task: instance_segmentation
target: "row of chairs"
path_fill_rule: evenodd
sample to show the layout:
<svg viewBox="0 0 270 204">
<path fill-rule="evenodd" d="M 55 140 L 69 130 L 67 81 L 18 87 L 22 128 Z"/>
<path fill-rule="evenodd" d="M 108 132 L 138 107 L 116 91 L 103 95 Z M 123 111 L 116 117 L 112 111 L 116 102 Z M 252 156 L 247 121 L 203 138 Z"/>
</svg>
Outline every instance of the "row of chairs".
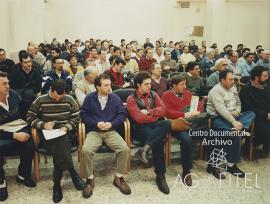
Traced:
<svg viewBox="0 0 270 204">
<path fill-rule="evenodd" d="M 32 136 L 36 146 L 36 149 L 34 157 L 34 170 L 35 180 L 38 181 L 40 180 L 39 164 L 40 160 L 40 154 L 44 155 L 46 160 L 49 154 L 44 147 L 40 144 L 40 140 L 38 132 L 35 128 L 32 128 Z M 76 138 L 76 142 L 72 143 L 71 152 L 77 152 L 78 162 L 80 162 L 82 157 L 82 147 L 84 143 L 86 136 L 85 128 L 85 124 L 81 122 L 77 127 Z M 118 130 L 120 134 L 123 138 L 130 149 L 134 146 L 143 146 L 144 144 L 134 139 L 132 141 L 131 130 L 131 125 L 130 121 L 127 116 L 122 127 Z M 171 164 L 171 146 L 172 136 L 168 133 L 164 141 L 165 143 L 165 161 L 167 166 Z M 120 97 L 124 104 L 126 104 L 127 97 L 133 93 L 135 89 L 120 89 L 113 92 Z M 252 123 L 250 131 L 251 134 L 250 139 L 250 144 L 248 158 L 250 160 L 252 160 L 253 151 L 252 144 L 254 125 L 254 123 Z M 113 152 L 109 147 L 104 144 L 98 149 L 97 153 Z M 131 168 L 131 157 L 129 156 L 127 167 L 127 172 L 129 172 Z M 204 149 L 202 145 L 200 145 L 200 159 L 203 159 Z M 80 163 L 80 175 L 82 175 L 82 166 Z M 211 128 L 211 120 L 209 120 L 209 128 Z"/>
</svg>

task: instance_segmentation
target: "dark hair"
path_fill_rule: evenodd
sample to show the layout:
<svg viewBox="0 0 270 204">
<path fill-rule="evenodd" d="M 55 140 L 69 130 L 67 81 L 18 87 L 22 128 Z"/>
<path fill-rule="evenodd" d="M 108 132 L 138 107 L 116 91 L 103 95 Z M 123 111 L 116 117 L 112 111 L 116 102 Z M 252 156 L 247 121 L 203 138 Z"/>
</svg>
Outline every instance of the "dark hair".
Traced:
<svg viewBox="0 0 270 204">
<path fill-rule="evenodd" d="M 168 50 L 164 50 L 164 56 L 165 56 L 167 52 L 171 54 L 172 53 Z"/>
<path fill-rule="evenodd" d="M 134 85 L 136 89 L 138 88 L 138 84 L 142 84 L 145 79 L 151 79 L 151 77 L 150 73 L 145 71 L 140 71 L 142 72 L 138 72 L 134 77 L 133 82 L 134 80 Z"/>
<path fill-rule="evenodd" d="M 143 49 L 142 48 L 138 48 L 136 51 L 136 53 L 140 52 L 142 50 L 143 52 Z"/>
<path fill-rule="evenodd" d="M 180 46 L 180 42 L 175 42 L 174 46 L 176 46 L 178 43 Z"/>
<path fill-rule="evenodd" d="M 95 78 L 94 83 L 94 85 L 97 91 L 97 86 L 101 86 L 101 81 L 105 79 L 111 80 L 110 76 L 107 74 L 103 73 L 101 74 Z"/>
<path fill-rule="evenodd" d="M 220 72 L 219 75 L 219 81 L 223 80 L 222 79 L 226 80 L 227 75 L 230 73 L 234 74 L 233 73 L 233 71 L 227 69 L 225 70 Z"/>
<path fill-rule="evenodd" d="M 62 94 L 64 93 L 66 89 L 66 85 L 65 81 L 62 80 L 62 79 L 58 79 L 54 81 L 51 83 L 51 90 L 52 92 L 55 91 L 58 93 L 56 94 Z"/>
<path fill-rule="evenodd" d="M 260 77 L 262 73 L 262 72 L 267 71 L 268 73 L 268 68 L 261 66 L 256 66 L 251 70 L 250 77 L 251 75 L 251 80 L 255 80 L 255 77 Z"/>
<path fill-rule="evenodd" d="M 70 61 L 74 56 L 77 60 L 78 59 L 76 54 L 69 54 L 67 58 L 67 61 L 70 62 Z"/>
<path fill-rule="evenodd" d="M 125 42 L 125 39 L 121 39 L 121 44 L 124 40 Z"/>
<path fill-rule="evenodd" d="M 229 48 L 228 47 L 232 48 L 232 45 L 228 44 L 225 46 L 225 49 Z"/>
<path fill-rule="evenodd" d="M 102 42 L 101 40 L 101 47 L 105 42 L 109 43 L 108 42 L 107 40 L 103 40 Z"/>
<path fill-rule="evenodd" d="M 109 57 L 109 62 L 111 66 L 113 62 L 117 57 L 113 55 Z"/>
<path fill-rule="evenodd" d="M 89 51 L 93 51 L 91 50 L 95 49 L 97 50 L 96 46 L 91 46 L 89 49 Z"/>
<path fill-rule="evenodd" d="M 9 75 L 5 72 L 0 71 L 0 77 L 5 78 L 9 77 L 7 76 Z"/>
<path fill-rule="evenodd" d="M 259 54 L 265 50 L 261 48 L 262 49 L 258 49 L 257 53 Z"/>
<path fill-rule="evenodd" d="M 173 75 L 171 79 L 170 80 L 170 87 L 173 87 L 173 85 L 176 85 L 183 81 L 187 80 L 186 79 L 182 74 L 178 73 L 174 75 Z"/>
<path fill-rule="evenodd" d="M 118 65 L 121 63 L 122 65 L 126 65 L 126 63 L 122 58 L 118 57 L 117 57 L 115 59 L 115 64 Z"/>
<path fill-rule="evenodd" d="M 24 60 L 22 59 L 27 59 L 28 57 L 32 58 L 30 54 L 25 51 L 24 53 L 24 51 L 20 51 L 19 54 L 19 61 L 21 62 Z"/>
<path fill-rule="evenodd" d="M 262 45 L 257 45 L 256 48 L 257 49 L 260 47 L 262 47 Z"/>
<path fill-rule="evenodd" d="M 115 52 L 119 50 L 120 51 L 122 50 L 118 47 L 114 46 L 113 52 Z"/>
<path fill-rule="evenodd" d="M 113 47 L 114 49 L 115 46 L 111 44 L 110 46 L 109 44 L 109 50 Z"/>
<path fill-rule="evenodd" d="M 237 50 L 239 47 L 243 47 L 243 44 L 241 43 L 237 45 Z"/>
<path fill-rule="evenodd" d="M 2 48 L 0 48 L 0 52 L 4 51 L 4 52 L 6 51 Z"/>
<path fill-rule="evenodd" d="M 55 64 L 56 60 L 59 59 L 63 59 L 59 56 L 54 57 L 52 59 L 52 63 Z"/>
<path fill-rule="evenodd" d="M 191 72 L 194 68 L 194 67 L 198 65 L 200 68 L 200 64 L 197 62 L 189 62 L 186 67 L 186 71 L 189 72 L 191 69 Z"/>
<path fill-rule="evenodd" d="M 50 50 L 54 51 L 59 54 L 61 53 L 61 50 L 59 48 L 55 47 Z"/>
<path fill-rule="evenodd" d="M 74 41 L 76 42 L 74 43 L 80 42 L 80 40 L 78 39 Z"/>
<path fill-rule="evenodd" d="M 249 53 L 245 53 L 247 54 L 243 57 L 246 58 L 247 58 L 251 55 L 255 56 L 253 55 L 256 55 L 252 52 L 247 52 Z"/>
</svg>

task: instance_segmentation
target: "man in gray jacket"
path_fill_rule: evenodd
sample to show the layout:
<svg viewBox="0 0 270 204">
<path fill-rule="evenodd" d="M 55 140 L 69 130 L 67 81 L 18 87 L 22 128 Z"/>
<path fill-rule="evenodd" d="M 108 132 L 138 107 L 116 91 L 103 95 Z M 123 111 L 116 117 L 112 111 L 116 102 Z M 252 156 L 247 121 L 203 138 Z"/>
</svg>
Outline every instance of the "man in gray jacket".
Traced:
<svg viewBox="0 0 270 204">
<path fill-rule="evenodd" d="M 228 139 L 225 145 L 221 143 L 219 146 L 224 146 L 224 151 L 227 155 L 226 154 L 227 166 L 227 171 L 232 174 L 241 178 L 245 177 L 244 172 L 239 169 L 236 164 L 240 162 L 240 136 L 245 136 L 248 132 L 249 128 L 255 117 L 255 113 L 250 111 L 241 113 L 241 103 L 236 89 L 234 86 L 234 79 L 233 72 L 229 70 L 226 70 L 219 73 L 219 83 L 213 87 L 209 93 L 208 97 L 207 108 L 207 112 L 211 115 L 212 119 L 212 127 L 214 130 L 214 136 L 226 136 L 218 140 Z M 209 165 L 208 168 L 212 168 Z"/>
</svg>

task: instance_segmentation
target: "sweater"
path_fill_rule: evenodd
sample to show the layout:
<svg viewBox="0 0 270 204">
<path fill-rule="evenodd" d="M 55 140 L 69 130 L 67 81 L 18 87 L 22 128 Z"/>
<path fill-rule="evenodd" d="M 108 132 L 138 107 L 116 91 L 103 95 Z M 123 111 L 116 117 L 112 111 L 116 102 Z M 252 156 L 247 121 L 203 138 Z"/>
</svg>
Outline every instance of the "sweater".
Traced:
<svg viewBox="0 0 270 204">
<path fill-rule="evenodd" d="M 11 90 L 10 89 L 8 99 L 9 111 L 8 111 L 1 106 L 0 107 L 0 125 L 10 122 L 14 121 L 15 120 L 20 119 L 20 107 L 21 99 L 20 97 L 15 91 Z M 13 138 L 13 133 L 2 130 L 0 130 L 0 140 L 9 140 Z"/>
<path fill-rule="evenodd" d="M 155 91 L 161 98 L 163 94 L 168 88 L 169 86 L 167 79 L 163 77 L 161 77 L 159 83 L 157 83 L 152 77 L 151 82 L 151 90 Z"/>
<path fill-rule="evenodd" d="M 193 95 L 199 96 L 201 91 L 204 87 L 204 83 L 201 77 L 200 76 L 196 77 L 193 77 L 188 73 L 187 72 L 182 75 L 186 78 L 186 85 L 188 90 L 192 92 Z"/>
<path fill-rule="evenodd" d="M 112 125 L 112 129 L 116 129 L 119 125 L 123 124 L 124 121 L 126 117 L 126 112 L 124 108 L 123 104 L 120 98 L 115 94 L 111 93 L 108 95 L 108 99 L 105 107 L 102 111 L 101 106 L 101 105 L 98 99 L 98 92 L 94 92 L 87 95 L 81 108 L 80 114 L 82 122 L 84 122 L 86 127 L 86 131 L 87 133 L 91 131 L 101 131 L 97 126 L 98 121 L 99 122 L 110 122 Z"/>
<path fill-rule="evenodd" d="M 141 58 L 138 64 L 139 66 L 139 70 L 142 71 L 146 71 L 150 72 L 150 68 L 152 64 L 156 62 L 157 61 L 153 58 L 151 59 L 147 59 L 145 56 Z"/>
<path fill-rule="evenodd" d="M 78 125 L 79 121 L 79 107 L 75 100 L 74 100 L 72 96 L 66 94 L 62 99 L 58 101 L 54 101 L 50 95 L 50 93 L 46 94 L 38 97 L 33 103 L 30 108 L 26 116 L 27 120 L 27 121 L 31 126 L 36 128 L 39 129 L 43 129 L 45 123 L 51 121 L 55 122 L 55 126 L 54 127 L 55 129 L 63 127 L 65 127 L 70 131 L 74 129 Z"/>
<path fill-rule="evenodd" d="M 177 96 L 172 90 L 168 90 L 163 94 L 162 99 L 165 105 L 167 110 L 166 117 L 172 119 L 176 119 L 184 116 L 187 109 L 190 105 L 191 104 L 192 94 L 190 91 L 186 90 L 184 92 L 182 96 L 182 97 Z M 203 103 L 201 102 L 199 102 L 197 110 L 201 112 L 203 112 Z"/>
<path fill-rule="evenodd" d="M 87 94 L 91 93 L 96 91 L 96 89 L 94 85 L 95 84 L 90 84 L 87 80 L 83 79 L 80 81 L 79 81 L 75 87 L 75 90 L 74 91 L 78 102 L 80 106 L 81 107 Z"/>
<path fill-rule="evenodd" d="M 232 123 L 237 120 L 232 116 L 231 112 L 236 111 L 239 113 L 241 112 L 241 103 L 238 94 L 237 90 L 233 85 L 233 87 L 229 89 L 225 89 L 221 84 L 222 83 L 219 83 L 211 89 L 208 96 L 207 107 L 207 111 L 210 115 L 215 116 L 219 115 L 220 116 L 229 122 Z"/>
<path fill-rule="evenodd" d="M 123 73 L 119 73 L 113 70 L 113 67 L 110 68 L 110 69 L 104 72 L 105 74 L 109 75 L 111 80 L 112 86 L 112 90 L 115 90 L 121 88 L 124 84 L 124 78 Z"/>
</svg>

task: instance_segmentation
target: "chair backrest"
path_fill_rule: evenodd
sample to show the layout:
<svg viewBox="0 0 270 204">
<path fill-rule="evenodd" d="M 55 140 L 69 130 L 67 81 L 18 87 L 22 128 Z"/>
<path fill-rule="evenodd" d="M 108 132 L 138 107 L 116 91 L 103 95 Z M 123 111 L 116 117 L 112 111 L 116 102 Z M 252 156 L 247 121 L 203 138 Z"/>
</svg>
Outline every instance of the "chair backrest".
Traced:
<svg viewBox="0 0 270 204">
<path fill-rule="evenodd" d="M 113 93 L 119 96 L 123 103 L 126 103 L 127 98 L 134 93 L 135 89 L 131 88 L 126 88 L 128 89 L 118 89 L 113 91 Z"/>
</svg>

